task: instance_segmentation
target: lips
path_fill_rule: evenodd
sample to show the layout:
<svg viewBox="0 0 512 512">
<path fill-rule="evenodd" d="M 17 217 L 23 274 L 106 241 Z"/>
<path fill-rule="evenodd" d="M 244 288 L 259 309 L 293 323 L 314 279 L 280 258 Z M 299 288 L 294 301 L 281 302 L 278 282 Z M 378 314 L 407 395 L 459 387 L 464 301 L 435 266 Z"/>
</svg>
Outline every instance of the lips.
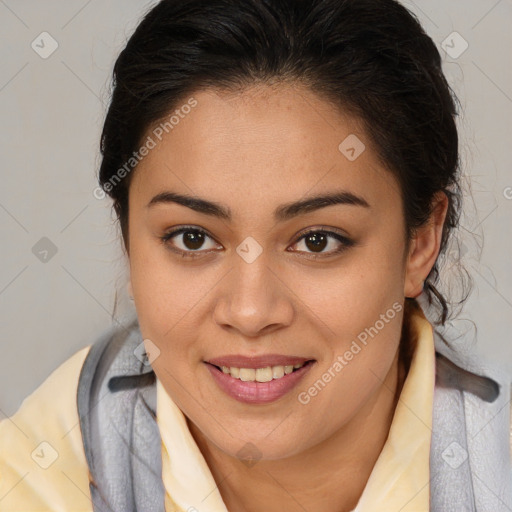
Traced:
<svg viewBox="0 0 512 512">
<path fill-rule="evenodd" d="M 226 373 L 210 363 L 205 362 L 205 366 L 211 376 L 219 389 L 232 398 L 238 401 L 246 404 L 259 405 L 268 404 L 276 401 L 282 398 L 298 385 L 301 380 L 310 372 L 314 365 L 313 362 L 307 363 L 285 375 L 282 374 L 277 378 L 264 382 L 246 382 Z M 258 372 L 262 369 L 251 369 L 250 372 Z M 273 366 L 273 369 L 278 368 L 283 369 L 283 366 Z M 285 362 L 289 362 L 294 359 L 288 357 Z M 260 362 L 265 362 L 269 359 L 260 359 Z M 293 368 L 293 366 L 285 365 L 289 368 Z M 254 358 L 250 358 L 254 363 Z M 233 371 L 233 367 L 229 370 Z"/>
</svg>

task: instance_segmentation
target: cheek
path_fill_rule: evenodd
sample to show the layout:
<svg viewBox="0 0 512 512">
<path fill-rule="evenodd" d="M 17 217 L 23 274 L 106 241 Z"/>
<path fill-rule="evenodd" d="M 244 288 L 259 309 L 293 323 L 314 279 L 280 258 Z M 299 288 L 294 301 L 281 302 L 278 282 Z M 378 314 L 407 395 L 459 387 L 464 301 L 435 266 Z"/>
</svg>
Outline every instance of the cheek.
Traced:
<svg viewBox="0 0 512 512">
<path fill-rule="evenodd" d="M 197 364 L 204 356 L 204 347 L 197 341 L 211 338 L 212 298 L 219 281 L 227 270 L 214 264 L 208 265 L 185 264 L 154 240 L 149 239 L 144 235 L 135 239 L 130 259 L 130 276 L 137 315 L 141 332 L 144 339 L 150 339 L 158 348 L 160 352 L 158 359 L 154 361 L 152 365 L 162 381 L 167 381 L 165 375 L 169 371 L 178 376 L 180 382 L 192 382 L 196 377 Z M 173 387 L 172 380 L 167 385 Z M 179 394 L 180 388 L 175 390 Z"/>
<path fill-rule="evenodd" d="M 372 241 L 341 260 L 338 265 L 327 270 L 303 269 L 284 274 L 289 286 L 300 299 L 298 303 L 305 314 L 310 316 L 325 327 L 324 333 L 326 337 L 344 339 L 355 337 L 375 323 L 395 302 L 403 303 L 403 271 L 399 243 L 395 247 Z"/>
<path fill-rule="evenodd" d="M 318 426 L 319 430 L 325 429 L 324 434 L 328 435 L 334 423 L 339 426 L 352 417 L 383 384 L 393 363 L 400 342 L 403 316 L 403 301 L 398 292 L 396 302 L 389 293 L 380 293 L 377 288 L 372 295 L 358 291 L 358 285 L 351 286 L 345 282 L 347 294 L 337 298 L 336 302 L 325 301 L 324 310 L 317 304 L 318 310 L 322 312 L 322 321 L 313 320 L 318 328 L 322 357 L 317 371 L 307 387 L 303 388 L 302 403 L 308 403 L 306 409 L 312 410 L 329 420 Z M 336 418 L 332 416 L 332 411 L 337 411 Z"/>
<path fill-rule="evenodd" d="M 387 246 L 376 241 L 360 249 L 353 258 L 347 258 L 339 268 L 323 275 L 318 273 L 297 281 L 296 292 L 301 299 L 302 307 L 315 327 L 321 346 L 322 358 L 319 371 L 330 383 L 331 390 L 318 395 L 317 406 L 328 409 L 335 402 L 338 409 L 350 415 L 383 381 L 393 362 L 401 335 L 403 311 L 403 283 L 399 244 Z"/>
<path fill-rule="evenodd" d="M 164 247 L 160 246 L 158 240 L 151 239 L 149 234 L 138 235 L 137 230 L 133 228 L 133 236 L 131 236 L 130 269 L 130 277 L 137 314 L 143 336 L 148 338 L 162 341 L 172 334 L 172 329 L 187 312 L 192 308 L 194 300 L 201 290 L 190 281 L 190 276 L 179 270 Z"/>
</svg>

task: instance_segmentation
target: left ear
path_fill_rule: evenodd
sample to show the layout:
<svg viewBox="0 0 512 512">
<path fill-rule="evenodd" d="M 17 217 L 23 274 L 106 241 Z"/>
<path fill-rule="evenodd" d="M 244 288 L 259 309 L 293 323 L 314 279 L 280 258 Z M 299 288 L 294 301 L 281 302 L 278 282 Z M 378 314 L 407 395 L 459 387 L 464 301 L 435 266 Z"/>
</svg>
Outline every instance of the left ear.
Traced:
<svg viewBox="0 0 512 512">
<path fill-rule="evenodd" d="M 444 192 L 440 191 L 435 196 L 433 200 L 433 209 L 430 217 L 428 221 L 425 225 L 418 228 L 410 243 L 409 251 L 405 271 L 404 297 L 414 298 L 421 294 L 425 280 L 435 263 L 439 253 L 442 236 L 443 228 L 448 208 L 449 201 L 447 196 Z"/>
</svg>

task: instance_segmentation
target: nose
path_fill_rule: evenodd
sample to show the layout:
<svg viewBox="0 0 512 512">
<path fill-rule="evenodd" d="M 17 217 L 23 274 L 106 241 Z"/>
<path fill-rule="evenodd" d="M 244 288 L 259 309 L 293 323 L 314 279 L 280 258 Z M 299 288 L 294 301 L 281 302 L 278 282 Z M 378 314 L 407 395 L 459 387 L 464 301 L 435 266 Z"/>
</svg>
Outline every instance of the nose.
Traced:
<svg viewBox="0 0 512 512">
<path fill-rule="evenodd" d="M 235 255 L 234 268 L 222 282 L 214 311 L 214 321 L 224 329 L 236 330 L 246 338 L 257 338 L 288 326 L 292 323 L 294 312 L 292 299 L 293 293 L 280 276 L 278 269 L 273 269 L 267 258 L 262 253 L 256 260 L 249 263 Z"/>
</svg>

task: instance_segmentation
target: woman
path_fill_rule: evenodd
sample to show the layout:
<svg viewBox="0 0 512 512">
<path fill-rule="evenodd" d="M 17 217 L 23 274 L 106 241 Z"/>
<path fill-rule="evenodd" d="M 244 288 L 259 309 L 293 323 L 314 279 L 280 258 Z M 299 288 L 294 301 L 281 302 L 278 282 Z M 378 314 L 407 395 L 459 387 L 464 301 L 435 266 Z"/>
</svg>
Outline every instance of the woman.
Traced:
<svg viewBox="0 0 512 512">
<path fill-rule="evenodd" d="M 115 63 L 113 95 L 102 132 L 101 190 L 109 194 L 119 219 L 137 318 L 127 327 L 116 327 L 62 365 L 22 406 L 12 418 L 1 423 L 0 510 L 296 511 L 303 510 L 345 511 L 512 510 L 512 476 L 508 443 L 509 386 L 486 372 L 464 370 L 435 349 L 441 340 L 421 308 L 439 306 L 441 326 L 449 315 L 448 303 L 437 289 L 439 255 L 443 253 L 459 217 L 458 147 L 455 100 L 442 72 L 439 52 L 412 14 L 394 0 L 233 1 L 163 0 L 146 15 Z"/>
</svg>

